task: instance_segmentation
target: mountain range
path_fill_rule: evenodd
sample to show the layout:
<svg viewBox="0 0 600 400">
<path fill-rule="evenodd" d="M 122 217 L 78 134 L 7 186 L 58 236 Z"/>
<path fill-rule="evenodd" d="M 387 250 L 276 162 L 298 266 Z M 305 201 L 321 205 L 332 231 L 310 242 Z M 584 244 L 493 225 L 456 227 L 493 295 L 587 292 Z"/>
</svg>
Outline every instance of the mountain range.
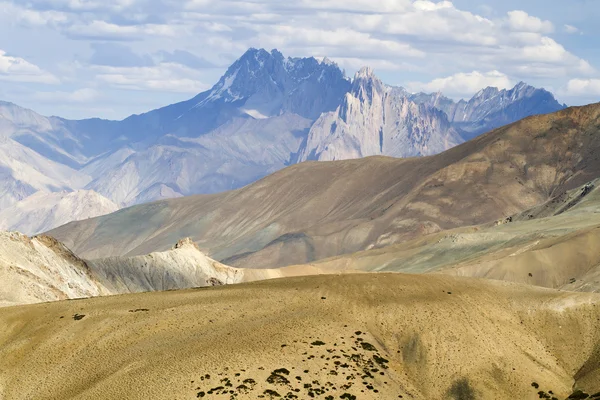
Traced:
<svg viewBox="0 0 600 400">
<path fill-rule="evenodd" d="M 276 50 L 250 49 L 235 62 L 212 88 L 189 100 L 118 121 L 95 119 L 72 121 L 56 117 L 45 117 L 10 103 L 0 102 L 0 182 L 6 189 L 0 195 L 0 206 L 11 219 L 0 216 L 0 228 L 20 230 L 30 234 L 48 230 L 67 220 L 55 215 L 62 206 L 47 206 L 63 199 L 49 193 L 84 190 L 96 194 L 84 196 L 86 213 L 72 213 L 74 218 L 85 218 L 106 213 L 108 204 L 120 208 L 141 203 L 190 195 L 215 193 L 242 187 L 291 164 L 309 160 L 336 160 L 378 155 L 398 157 L 422 156 L 440 153 L 486 131 L 531 115 L 553 112 L 564 108 L 549 92 L 521 83 L 511 90 L 484 89 L 469 101 L 454 102 L 440 94 L 412 94 L 402 88 L 384 85 L 369 68 L 361 69 L 352 80 L 334 63 L 327 59 L 303 58 L 286 58 Z M 38 215 L 45 223 L 31 225 L 26 214 L 37 201 L 17 204 L 35 194 L 50 198 Z"/>
<path fill-rule="evenodd" d="M 197 398 L 454 399 L 600 399 L 600 256 L 597 249 L 600 244 L 600 103 L 529 117 L 486 133 L 438 154 L 404 158 L 377 156 L 325 162 L 309 161 L 291 165 L 242 188 L 217 194 L 203 194 L 136 205 L 102 216 L 69 223 L 37 237 L 0 231 L 0 327 L 0 385 L 0 398 L 165 398 Z M 95 196 L 93 191 L 57 191 L 52 202 L 38 192 L 26 200 L 33 207 L 37 201 L 69 205 Z M 357 82 L 359 96 L 372 99 L 365 115 L 378 116 L 378 110 L 392 110 L 385 87 L 376 95 Z M 350 121 L 361 119 L 339 107 L 323 115 Z M 354 150 L 342 136 L 336 149 Z M 394 141 L 384 123 L 384 145 Z M 349 136 L 357 132 L 343 127 L 339 132 Z M 89 166 L 88 171 L 103 169 L 101 163 Z M 30 209 L 32 224 L 41 218 Z M 461 136 L 467 131 L 452 127 Z M 49 184 L 41 175 L 38 184 Z"/>
<path fill-rule="evenodd" d="M 600 137 L 595 132 L 600 120 L 600 104 L 571 108 L 548 115 L 533 116 L 489 132 L 437 155 L 408 158 L 373 157 L 327 162 L 306 162 L 290 166 L 244 188 L 218 194 L 190 196 L 134 206 L 109 215 L 68 224 L 48 232 L 80 255 L 89 258 L 136 255 L 165 250 L 180 237 L 190 237 L 211 257 L 233 266 L 279 267 L 294 264 L 302 264 L 357 251 L 383 247 L 454 228 L 483 224 L 521 212 L 600 177 Z"/>
</svg>

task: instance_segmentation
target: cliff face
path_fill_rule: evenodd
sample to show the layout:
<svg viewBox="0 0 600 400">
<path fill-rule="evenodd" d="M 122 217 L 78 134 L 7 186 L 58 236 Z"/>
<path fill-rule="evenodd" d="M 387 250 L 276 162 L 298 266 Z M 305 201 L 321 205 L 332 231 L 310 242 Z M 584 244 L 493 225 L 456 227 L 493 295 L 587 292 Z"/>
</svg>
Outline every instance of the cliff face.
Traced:
<svg viewBox="0 0 600 400">
<path fill-rule="evenodd" d="M 384 155 L 396 157 L 405 157 L 429 155 L 441 152 L 462 142 L 460 135 L 451 125 L 445 113 L 425 103 L 419 104 L 409 99 L 407 92 L 403 89 L 384 85 L 369 68 L 363 68 L 355 75 L 352 88 L 336 111 L 324 114 L 311 128 L 305 147 L 300 152 L 299 161 L 316 160 L 322 161 L 348 159 L 377 155 Z"/>
</svg>

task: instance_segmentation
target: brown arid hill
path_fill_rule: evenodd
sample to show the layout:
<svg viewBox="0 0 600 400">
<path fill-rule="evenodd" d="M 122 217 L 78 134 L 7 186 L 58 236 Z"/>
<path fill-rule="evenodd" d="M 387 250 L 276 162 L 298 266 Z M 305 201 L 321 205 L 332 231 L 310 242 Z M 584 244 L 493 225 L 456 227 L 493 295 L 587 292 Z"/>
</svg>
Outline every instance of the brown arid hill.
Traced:
<svg viewBox="0 0 600 400">
<path fill-rule="evenodd" d="M 0 307 L 34 303 L 109 295 L 215 286 L 290 276 L 338 272 L 333 269 L 322 271 L 310 266 L 292 267 L 271 270 L 243 269 L 229 267 L 211 259 L 201 252 L 195 244 L 189 239 L 180 240 L 171 250 L 140 256 L 88 260 L 80 259 L 61 243 L 48 236 L 28 237 L 19 233 L 9 232 L 0 232 Z"/>
<path fill-rule="evenodd" d="M 0 310 L 0 398 L 9 399 L 255 399 L 259 398 L 382 399 L 565 399 L 577 390 L 593 395 L 600 391 L 600 298 L 598 294 L 568 293 L 501 282 L 436 275 L 360 274 L 352 275 L 291 278 L 212 288 L 115 296 L 4 308 Z"/>
<path fill-rule="evenodd" d="M 558 289 L 577 291 L 600 292 L 600 210 L 600 178 L 579 187 L 559 194 L 546 202 L 526 211 L 488 224 L 458 228 L 433 234 L 395 245 L 329 258 L 310 264 L 311 268 L 325 271 L 347 269 L 369 272 L 378 271 L 413 273 L 436 273 L 510 281 Z"/>
<path fill-rule="evenodd" d="M 91 258 L 121 255 L 135 255 L 164 250 L 180 238 L 189 236 L 212 257 L 232 266 L 273 267 L 304 263 L 348 253 L 400 243 L 420 236 L 458 227 L 479 224 L 503 218 L 542 203 L 565 190 L 574 188 L 600 176 L 600 103 L 591 106 L 571 108 L 552 114 L 532 117 L 491 132 L 436 156 L 410 159 L 395 159 L 379 157 L 356 160 L 297 164 L 242 189 L 215 195 L 189 197 L 136 206 L 106 216 L 68 224 L 49 232 L 81 256 Z"/>
</svg>

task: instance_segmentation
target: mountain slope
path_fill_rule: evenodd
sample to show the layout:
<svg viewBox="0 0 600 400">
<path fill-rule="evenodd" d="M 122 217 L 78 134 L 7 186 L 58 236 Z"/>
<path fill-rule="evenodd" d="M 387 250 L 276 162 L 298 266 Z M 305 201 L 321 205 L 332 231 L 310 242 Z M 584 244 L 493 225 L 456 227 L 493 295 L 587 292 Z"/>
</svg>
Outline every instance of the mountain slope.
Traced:
<svg viewBox="0 0 600 400">
<path fill-rule="evenodd" d="M 597 250 L 600 245 L 600 178 L 570 191 L 562 192 L 536 207 L 494 222 L 475 226 L 461 227 L 417 238 L 403 243 L 331 258 L 316 262 L 310 265 L 324 271 L 331 270 L 349 269 L 369 272 L 389 271 L 408 273 L 436 273 L 501 280 L 565 290 L 600 292 L 600 255 Z"/>
<path fill-rule="evenodd" d="M 13 204 L 40 190 L 47 192 L 65 190 L 73 188 L 80 188 L 87 184 L 92 178 L 65 165 L 52 161 L 9 137 L 0 137 L 0 183 L 4 189 L 0 194 L 0 206 L 4 208 Z"/>
<path fill-rule="evenodd" d="M 115 255 L 134 255 L 167 248 L 180 237 L 191 236 L 205 252 L 227 264 L 266 267 L 300 264 L 337 255 L 402 242 L 423 234 L 496 220 L 532 207 L 565 190 L 574 188 L 600 176 L 600 162 L 596 154 L 599 148 L 600 104 L 569 109 L 550 115 L 532 117 L 481 136 L 436 156 L 406 159 L 375 158 L 321 163 L 304 163 L 292 166 L 240 190 L 210 196 L 194 196 L 133 207 L 107 216 L 69 224 L 49 232 L 81 255 L 94 258 Z"/>
<path fill-rule="evenodd" d="M 115 203 L 93 191 L 78 190 L 74 192 L 45 192 L 39 191 L 11 206 L 0 210 L 0 230 L 18 231 L 28 235 L 46 231 L 72 221 L 81 220 L 107 214 L 117 211 L 119 208 Z"/>
<path fill-rule="evenodd" d="M 297 151 L 306 130 L 310 127 L 311 121 L 294 114 L 284 114 L 265 119 L 256 119 L 248 117 L 237 117 L 214 131 L 195 138 L 181 138 L 171 135 L 165 136 L 156 144 L 144 150 L 140 150 L 130 155 L 121 162 L 106 170 L 87 186 L 88 189 L 96 191 L 122 205 L 136 204 L 168 197 L 172 198 L 195 193 L 211 193 L 234 189 L 255 181 L 268 174 L 284 167 L 289 160 L 291 154 Z M 156 186 L 168 188 L 165 195 L 156 195 Z"/>
<path fill-rule="evenodd" d="M 141 399 L 203 398 L 230 399 L 251 399 L 293 395 L 304 398 L 333 396 L 337 398 L 386 399 L 398 398 L 425 399 L 536 399 L 542 393 L 564 399 L 578 389 L 591 394 L 600 391 L 600 333 L 596 326 L 600 315 L 599 295 L 567 293 L 497 282 L 441 276 L 415 276 L 396 274 L 306 277 L 198 290 L 129 295 L 0 309 L 0 346 L 0 397 L 14 399 L 35 398 L 41 393 L 48 398 Z"/>
</svg>

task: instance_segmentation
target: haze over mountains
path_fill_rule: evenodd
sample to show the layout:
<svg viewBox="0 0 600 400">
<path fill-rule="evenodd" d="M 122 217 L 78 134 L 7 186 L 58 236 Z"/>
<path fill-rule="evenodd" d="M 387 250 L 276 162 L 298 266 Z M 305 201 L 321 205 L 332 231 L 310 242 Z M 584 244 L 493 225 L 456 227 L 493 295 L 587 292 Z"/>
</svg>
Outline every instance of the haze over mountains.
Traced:
<svg viewBox="0 0 600 400">
<path fill-rule="evenodd" d="M 385 85 L 366 67 L 351 80 L 332 61 L 309 58 L 285 58 L 280 52 L 251 49 L 232 65 L 213 88 L 187 101 L 117 121 L 95 119 L 71 121 L 55 117 L 44 117 L 10 103 L 0 103 L 0 183 L 7 188 L 0 196 L 0 206 L 7 208 L 35 193 L 86 190 L 97 192 L 85 207 L 88 211 L 82 218 L 106 213 L 105 205 L 111 202 L 119 207 L 199 193 L 213 193 L 238 188 L 298 161 L 344 159 L 375 155 L 401 157 L 439 153 L 485 131 L 530 115 L 552 112 L 563 108 L 550 93 L 521 84 L 510 91 L 499 91 L 493 88 L 484 89 L 469 101 L 454 102 L 438 94 L 410 94 L 406 90 Z M 0 227 L 34 233 L 52 228 L 65 220 L 45 215 L 46 224 L 31 226 L 22 214 L 0 222 Z M 26 204 L 13 208 L 12 214 L 29 208 Z"/>
</svg>

